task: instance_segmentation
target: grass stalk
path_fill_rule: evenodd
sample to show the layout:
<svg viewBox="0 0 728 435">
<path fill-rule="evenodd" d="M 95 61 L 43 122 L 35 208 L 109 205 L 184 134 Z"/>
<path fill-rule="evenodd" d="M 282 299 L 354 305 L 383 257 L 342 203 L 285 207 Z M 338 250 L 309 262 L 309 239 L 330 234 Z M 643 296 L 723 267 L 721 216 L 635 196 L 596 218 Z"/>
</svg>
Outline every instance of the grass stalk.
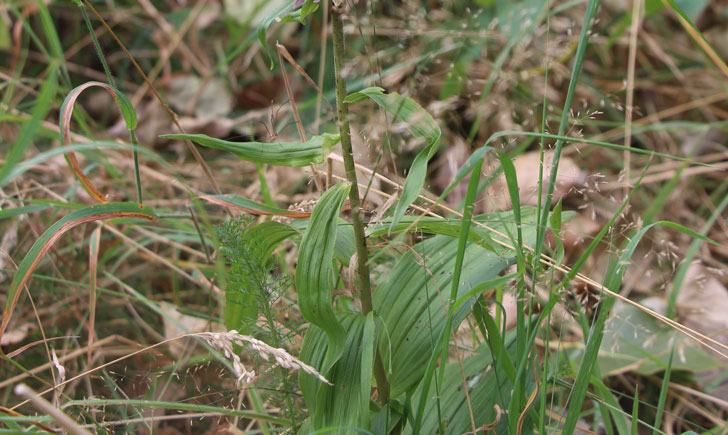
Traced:
<svg viewBox="0 0 728 435">
<path fill-rule="evenodd" d="M 338 124 L 347 181 L 352 182 L 349 197 L 356 246 L 357 258 L 357 270 L 360 283 L 360 297 L 363 315 L 367 314 L 373 310 L 367 246 L 361 214 L 361 204 L 352 147 L 347 105 L 344 101 L 347 95 L 346 82 L 342 75 L 344 51 L 344 38 L 342 18 L 344 3 L 335 4 L 332 8 L 334 61 L 335 69 L 336 95 Z M 379 392 L 380 401 L 386 402 L 388 397 L 388 383 L 380 353 L 377 351 L 374 364 L 374 372 Z"/>
</svg>

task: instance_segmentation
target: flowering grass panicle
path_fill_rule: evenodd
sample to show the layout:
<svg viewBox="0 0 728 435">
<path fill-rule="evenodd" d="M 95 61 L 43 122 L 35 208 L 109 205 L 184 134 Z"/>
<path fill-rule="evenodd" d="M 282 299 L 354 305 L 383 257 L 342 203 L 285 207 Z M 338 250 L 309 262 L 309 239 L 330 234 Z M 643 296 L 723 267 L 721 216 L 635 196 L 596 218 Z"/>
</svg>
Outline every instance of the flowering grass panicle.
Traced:
<svg viewBox="0 0 728 435">
<path fill-rule="evenodd" d="M 206 332 L 194 334 L 204 339 L 211 346 L 223 352 L 226 358 L 229 358 L 233 363 L 234 369 L 238 377 L 236 382 L 240 388 L 251 383 L 255 376 L 255 372 L 247 370 L 237 354 L 233 350 L 233 345 L 245 346 L 246 344 L 258 353 L 265 361 L 269 361 L 270 356 L 273 356 L 277 364 L 286 369 L 302 370 L 307 373 L 314 376 L 322 382 L 332 385 L 327 379 L 313 368 L 288 353 L 282 349 L 272 347 L 264 342 L 249 336 L 243 335 L 234 330 L 218 333 L 212 332 Z"/>
</svg>

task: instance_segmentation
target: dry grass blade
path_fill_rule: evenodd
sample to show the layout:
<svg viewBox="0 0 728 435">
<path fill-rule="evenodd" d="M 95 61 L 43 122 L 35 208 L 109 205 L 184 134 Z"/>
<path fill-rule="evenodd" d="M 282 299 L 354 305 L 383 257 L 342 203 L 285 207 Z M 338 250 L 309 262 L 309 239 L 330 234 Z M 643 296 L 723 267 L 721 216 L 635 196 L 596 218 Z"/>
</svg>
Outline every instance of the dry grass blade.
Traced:
<svg viewBox="0 0 728 435">
<path fill-rule="evenodd" d="M 287 73 L 283 63 L 282 55 L 286 55 L 288 60 L 302 73 L 302 69 L 295 62 L 285 48 L 277 42 L 276 45 L 279 56 L 279 60 L 284 83 L 292 111 L 300 138 L 302 142 L 306 142 L 306 137 L 302 122 L 295 102 L 295 98 L 291 88 Z M 319 172 L 313 162 L 310 166 L 315 184 L 319 194 L 323 193 L 324 189 L 321 183 Z M 304 76 L 318 91 L 318 88 L 304 71 Z"/>
<path fill-rule="evenodd" d="M 88 82 L 75 88 L 66 98 L 61 109 L 60 123 L 62 143 L 64 146 L 72 144 L 70 126 L 74 107 L 78 98 L 83 91 L 91 87 L 99 87 L 104 89 L 110 93 L 121 110 L 127 125 L 130 130 L 136 127 L 136 113 L 128 113 L 129 109 L 133 112 L 131 106 L 123 95 L 118 90 L 107 84 L 99 82 Z M 108 203 L 107 197 L 99 191 L 85 174 L 79 164 L 74 152 L 70 152 L 65 155 L 75 175 L 79 180 L 92 198 L 101 203 Z"/>
<path fill-rule="evenodd" d="M 92 233 L 89 242 L 89 305 L 88 344 L 87 363 L 89 367 L 92 360 L 92 352 L 95 333 L 96 301 L 96 294 L 97 272 L 101 232 L 101 228 L 97 227 Z"/>
<path fill-rule="evenodd" d="M 53 417 L 59 425 L 63 427 L 67 432 L 73 435 L 90 435 L 92 434 L 81 427 L 67 415 L 62 412 L 40 396 L 35 393 L 31 388 L 24 384 L 21 384 L 16 386 L 14 390 L 16 394 L 30 401 L 41 411 Z"/>
</svg>

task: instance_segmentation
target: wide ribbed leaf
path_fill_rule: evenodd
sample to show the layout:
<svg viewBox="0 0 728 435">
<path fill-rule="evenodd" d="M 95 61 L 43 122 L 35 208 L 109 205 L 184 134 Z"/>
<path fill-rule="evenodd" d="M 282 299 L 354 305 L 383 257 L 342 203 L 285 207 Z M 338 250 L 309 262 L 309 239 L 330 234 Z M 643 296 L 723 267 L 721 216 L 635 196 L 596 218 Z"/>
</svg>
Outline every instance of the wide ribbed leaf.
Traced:
<svg viewBox="0 0 728 435">
<path fill-rule="evenodd" d="M 495 423 L 498 417 L 494 406 L 498 405 L 501 409 L 507 409 L 511 393 L 512 385 L 505 373 L 500 373 L 492 367 L 493 355 L 487 342 L 483 342 L 476 353 L 463 361 L 462 372 L 459 364 L 455 362 L 447 364 L 439 393 L 434 385 L 430 386 L 420 433 L 425 434 L 437 434 L 442 422 L 445 429 L 445 434 L 459 435 L 473 430 L 470 415 L 471 411 L 476 428 Z M 515 359 L 515 335 L 512 331 L 506 336 L 504 345 Z M 506 419 L 502 418 L 494 433 L 507 433 Z M 416 409 L 419 404 L 422 383 L 415 392 L 412 406 Z M 468 390 L 470 409 L 463 382 L 463 372 Z M 404 433 L 412 433 L 412 426 L 406 426 Z"/>
<path fill-rule="evenodd" d="M 376 102 L 380 107 L 393 114 L 397 118 L 407 123 L 413 136 L 426 140 L 426 145 L 417 155 L 408 172 L 400 198 L 395 209 L 391 224 L 392 228 L 398 223 L 411 203 L 416 199 L 424 184 L 427 171 L 427 164 L 437 150 L 441 135 L 441 129 L 431 115 L 412 99 L 396 93 L 385 94 L 383 89 L 378 87 L 370 87 L 349 95 L 345 101 L 349 103 L 355 103 L 369 98 Z"/>
<path fill-rule="evenodd" d="M 302 314 L 307 321 L 323 330 L 328 337 L 328 348 L 324 364 L 320 367 L 325 373 L 341 355 L 345 344 L 346 332 L 338 320 L 333 310 L 331 293 L 334 285 L 334 271 L 332 263 L 337 232 L 338 216 L 350 190 L 351 184 L 338 184 L 325 192 L 314 208 L 307 228 L 299 248 L 298 263 L 295 280 L 298 296 L 298 301 Z"/>
<path fill-rule="evenodd" d="M 388 331 L 389 342 L 386 333 L 379 336 L 379 348 L 385 365 L 389 367 L 391 362 L 390 395 L 395 398 L 417 384 L 423 376 L 428 359 L 433 351 L 438 335 L 446 324 L 447 316 L 446 310 L 458 246 L 458 238 L 437 236 L 418 244 L 410 251 L 403 255 L 375 292 L 373 300 L 375 312 L 383 319 Z M 505 267 L 515 262 L 516 252 L 496 245 L 494 250 L 486 249 L 471 243 L 466 249 L 456 299 L 460 299 L 482 282 L 494 280 Z M 487 222 L 488 226 L 506 235 L 516 235 L 512 212 L 501 212 L 476 217 L 476 221 Z M 525 243 L 532 242 L 536 234 L 535 222 L 536 212 L 534 208 L 523 208 L 522 213 L 523 235 Z M 452 325 L 455 329 L 471 309 L 477 293 L 465 299 L 455 313 Z M 485 235 L 487 230 L 474 226 L 470 230 Z"/>
<path fill-rule="evenodd" d="M 264 163 L 273 165 L 298 167 L 313 164 L 322 163 L 326 154 L 339 140 L 339 135 L 329 134 L 314 136 L 305 142 L 274 142 L 270 143 L 250 142 L 233 142 L 215 138 L 202 134 L 169 134 L 160 136 L 170 139 L 180 139 L 189 140 L 203 146 L 222 150 L 230 152 L 245 160 L 258 163 Z"/>
<path fill-rule="evenodd" d="M 334 250 L 334 257 L 345 266 L 348 266 L 351 258 L 356 252 L 355 238 L 352 225 L 343 219 L 339 218 L 336 232 L 337 232 Z M 296 219 L 291 222 L 290 226 L 303 233 L 309 225 L 310 219 Z"/>
<path fill-rule="evenodd" d="M 355 428 L 368 429 L 370 425 L 369 398 L 371 390 L 375 332 L 373 312 L 366 316 L 359 314 L 342 313 L 338 317 L 347 333 L 344 351 L 340 359 L 327 371 L 325 376 L 334 385 L 330 386 L 323 384 L 313 376 L 300 372 L 299 378 L 304 398 L 312 417 L 312 422 L 315 429 L 330 428 L 337 428 L 336 433 L 352 433 L 344 428 Z M 319 370 L 323 370 L 328 344 L 328 340 L 323 330 L 312 325 L 306 333 L 300 356 L 303 361 Z"/>
<path fill-rule="evenodd" d="M 435 343 L 436 338 L 446 322 L 447 291 L 451 284 L 453 268 L 455 264 L 458 242 L 456 238 L 437 236 L 416 245 L 413 249 L 417 255 L 410 251 L 400 259 L 383 283 L 379 285 L 374 295 L 374 309 L 383 319 L 389 333 L 390 344 L 385 333 L 380 339 L 379 348 L 386 367 L 391 357 L 390 393 L 393 398 L 403 393 L 420 381 Z M 480 282 L 492 279 L 510 263 L 477 245 L 471 245 L 466 249 L 458 297 L 466 293 Z M 472 301 L 462 305 L 455 315 L 453 325 L 458 325 L 471 309 Z M 423 268 L 423 261 L 427 268 Z"/>
</svg>

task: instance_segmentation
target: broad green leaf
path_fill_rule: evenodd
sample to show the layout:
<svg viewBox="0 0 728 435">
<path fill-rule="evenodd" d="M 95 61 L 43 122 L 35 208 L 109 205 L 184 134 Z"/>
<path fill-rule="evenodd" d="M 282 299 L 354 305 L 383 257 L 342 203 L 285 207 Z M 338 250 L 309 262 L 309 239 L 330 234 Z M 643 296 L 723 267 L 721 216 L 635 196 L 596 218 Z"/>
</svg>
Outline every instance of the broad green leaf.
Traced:
<svg viewBox="0 0 728 435">
<path fill-rule="evenodd" d="M 419 218 L 414 216 L 404 216 L 393 228 L 389 225 L 391 221 L 385 220 L 380 224 L 367 228 L 367 236 L 382 236 L 391 233 L 397 233 L 407 230 L 413 222 L 417 222 L 411 229 L 412 232 L 421 232 L 429 234 L 435 234 L 444 235 L 455 238 L 459 237 L 462 223 L 461 219 L 457 219 L 430 217 Z M 495 250 L 492 240 L 487 232 L 478 230 L 468 232 L 468 240 L 485 248 Z"/>
<path fill-rule="evenodd" d="M 441 136 L 441 129 L 431 115 L 412 99 L 396 93 L 385 94 L 383 89 L 378 87 L 370 87 L 349 95 L 345 100 L 348 104 L 362 101 L 368 98 L 376 102 L 380 107 L 393 114 L 397 118 L 407 123 L 413 136 L 426 140 L 426 145 L 417 155 L 408 172 L 401 195 L 392 218 L 391 227 L 394 228 L 406 211 L 419 194 L 424 184 L 427 171 L 427 164 L 437 150 Z"/>
<path fill-rule="evenodd" d="M 356 250 L 355 238 L 353 228 L 351 224 L 343 219 L 339 218 L 336 230 L 336 240 L 334 248 L 334 257 L 345 266 L 349 266 L 350 259 L 355 254 Z M 303 234 L 310 223 L 310 219 L 296 219 L 289 224 Z"/>
<path fill-rule="evenodd" d="M 299 167 L 314 164 L 322 163 L 326 154 L 339 140 L 339 135 L 329 134 L 314 136 L 305 142 L 280 142 L 270 143 L 248 142 L 234 142 L 213 138 L 203 134 L 169 134 L 159 136 L 170 139 L 183 139 L 190 140 L 200 145 L 230 152 L 245 160 L 258 163 L 265 163 L 273 165 Z"/>
<path fill-rule="evenodd" d="M 464 258 L 468 243 L 468 238 L 472 221 L 472 214 L 477 194 L 477 190 L 481 173 L 482 160 L 476 163 L 473 169 L 473 174 L 468 183 L 464 211 L 461 224 L 455 262 L 452 274 L 450 294 L 448 299 L 447 318 L 444 326 L 438 331 L 438 337 L 434 350 L 430 355 L 422 383 L 423 387 L 420 397 L 420 403 L 417 409 L 413 432 L 418 433 L 421 428 L 421 423 L 427 401 L 425 399 L 429 393 L 429 389 L 432 383 L 437 360 L 448 361 L 450 341 L 450 335 L 452 331 L 456 310 L 455 305 L 458 298 L 458 291 L 464 262 Z M 437 396 L 441 393 L 440 387 L 444 381 L 446 364 L 441 364 L 435 382 Z M 472 301 L 476 301 L 476 297 L 472 297 Z"/>
<path fill-rule="evenodd" d="M 511 395 L 512 383 L 504 373 L 498 373 L 492 366 L 494 359 L 487 342 L 483 342 L 474 355 L 465 359 L 462 366 L 476 428 L 493 423 L 497 420 L 497 412 L 493 406 L 497 405 L 502 409 L 507 409 Z M 473 431 L 468 404 L 468 397 L 465 393 L 460 365 L 456 361 L 446 364 L 445 372 L 439 395 L 436 395 L 434 385 L 429 388 L 430 393 L 427 398 L 420 434 L 437 434 L 441 424 L 438 417 L 442 417 L 446 434 L 457 435 Z M 515 333 L 511 332 L 505 336 L 505 348 L 514 359 L 515 357 Z M 505 418 L 501 417 L 500 424 L 495 427 L 493 433 L 508 433 Z M 423 386 L 421 383 L 413 396 L 417 399 L 412 405 L 417 406 Z M 412 434 L 412 428 L 409 424 L 405 429 L 404 434 Z"/>
<path fill-rule="evenodd" d="M 437 218 L 428 216 L 420 218 L 416 225 L 411 230 L 415 232 L 423 232 L 429 234 L 437 234 L 457 238 L 460 233 L 461 219 Z M 496 243 L 494 239 L 500 240 L 514 246 L 514 241 L 492 234 L 489 230 L 474 224 L 468 234 L 468 240 L 494 252 L 499 255 L 508 256 L 513 255 L 513 251 Z M 515 235 L 517 231 L 512 212 L 499 212 L 476 216 L 473 220 L 494 229 L 499 230 L 505 235 Z M 521 207 L 522 219 L 522 230 L 524 234 L 524 240 L 532 240 L 536 230 L 536 207 Z M 382 236 L 389 232 L 388 220 L 384 220 L 381 224 L 370 227 L 367 231 L 367 236 Z M 405 215 L 392 231 L 396 233 L 406 229 L 419 218 Z M 575 212 L 567 211 L 562 213 L 562 220 L 567 221 L 576 216 Z"/>
<path fill-rule="evenodd" d="M 314 1 L 312 0 L 306 0 L 304 4 L 301 7 L 300 12 L 301 10 L 300 22 L 303 23 L 306 17 L 311 14 L 317 10 L 319 6 L 318 2 L 314 3 Z"/>
<path fill-rule="evenodd" d="M 347 333 L 343 355 L 324 376 L 334 385 L 330 386 L 322 383 L 314 377 L 299 371 L 299 379 L 304 397 L 312 416 L 312 422 L 315 429 L 332 428 L 353 428 L 370 429 L 370 397 L 374 353 L 375 331 L 373 313 L 367 315 L 344 313 L 337 316 Z M 306 333 L 300 356 L 302 360 L 318 370 L 323 369 L 328 345 L 327 337 L 321 329 L 312 325 Z"/>
<path fill-rule="evenodd" d="M 429 357 L 434 350 L 436 335 L 441 331 L 447 320 L 447 294 L 442 294 L 452 283 L 452 273 L 456 259 L 458 240 L 450 237 L 437 236 L 418 244 L 399 259 L 392 270 L 378 287 L 373 298 L 374 310 L 383 319 L 390 341 L 385 333 L 380 335 L 379 348 L 385 365 L 391 370 L 390 385 L 390 394 L 393 399 L 402 394 L 421 380 Z M 458 292 L 459 298 L 481 282 L 493 279 L 509 264 L 508 260 L 499 258 L 494 253 L 472 244 L 466 248 Z M 475 296 L 460 306 L 454 316 L 453 325 L 455 329 L 470 310 Z"/>
<path fill-rule="evenodd" d="M 52 67 L 46 78 L 44 79 L 37 98 L 36 103 L 32 110 L 29 122 L 23 126 L 17 139 L 11 146 L 10 151 L 5 156 L 5 163 L 0 169 L 0 187 L 4 187 L 11 179 L 11 170 L 21 161 L 28 146 L 31 142 L 36 134 L 42 122 L 50 110 L 53 97 L 54 97 L 56 92 L 58 79 L 57 68 Z"/>
<path fill-rule="evenodd" d="M 327 354 L 321 367 L 323 374 L 340 358 L 346 339 L 346 332 L 334 314 L 331 294 L 334 283 L 333 255 L 337 232 L 338 216 L 351 188 L 351 184 L 338 184 L 325 192 L 315 206 L 308 226 L 299 247 L 298 263 L 295 280 L 299 305 L 302 314 L 306 320 L 322 329 L 326 333 L 328 340 Z"/>
<path fill-rule="evenodd" d="M 8 290 L 6 302 L 3 313 L 2 325 L 0 327 L 0 336 L 1 338 L 7 326 L 20 294 L 20 291 L 30 278 L 33 272 L 39 264 L 42 258 L 65 233 L 76 226 L 85 223 L 116 218 L 140 218 L 150 220 L 156 220 L 156 215 L 153 210 L 133 203 L 111 203 L 85 208 L 74 212 L 62 218 L 45 230 L 32 246 L 19 265 Z"/>
<path fill-rule="evenodd" d="M 381 316 L 392 342 L 387 341 L 385 333 L 379 337 L 379 348 L 386 366 L 391 359 L 390 395 L 394 399 L 419 382 L 424 374 L 427 361 L 434 349 L 434 341 L 446 323 L 446 293 L 440 297 L 438 291 L 446 291 L 451 286 L 458 241 L 452 237 L 437 236 L 420 243 L 400 258 L 374 294 L 373 301 L 376 313 Z M 497 245 L 493 251 L 484 249 L 476 244 L 471 244 L 466 248 L 457 296 L 458 301 L 452 324 L 455 329 L 470 310 L 479 293 L 488 289 L 479 289 L 479 284 L 499 278 L 498 274 L 507 266 L 515 262 L 516 252 Z M 504 234 L 517 234 L 512 212 L 500 212 L 476 217 L 475 221 L 484 222 L 491 228 Z M 523 239 L 525 244 L 531 244 L 536 236 L 535 222 L 537 210 L 531 207 L 523 207 L 522 212 Z M 473 224 L 470 231 L 478 233 L 484 238 L 488 231 Z M 472 289 L 480 290 L 475 294 L 471 294 Z M 438 331 L 433 338 L 431 331 Z"/>
</svg>

